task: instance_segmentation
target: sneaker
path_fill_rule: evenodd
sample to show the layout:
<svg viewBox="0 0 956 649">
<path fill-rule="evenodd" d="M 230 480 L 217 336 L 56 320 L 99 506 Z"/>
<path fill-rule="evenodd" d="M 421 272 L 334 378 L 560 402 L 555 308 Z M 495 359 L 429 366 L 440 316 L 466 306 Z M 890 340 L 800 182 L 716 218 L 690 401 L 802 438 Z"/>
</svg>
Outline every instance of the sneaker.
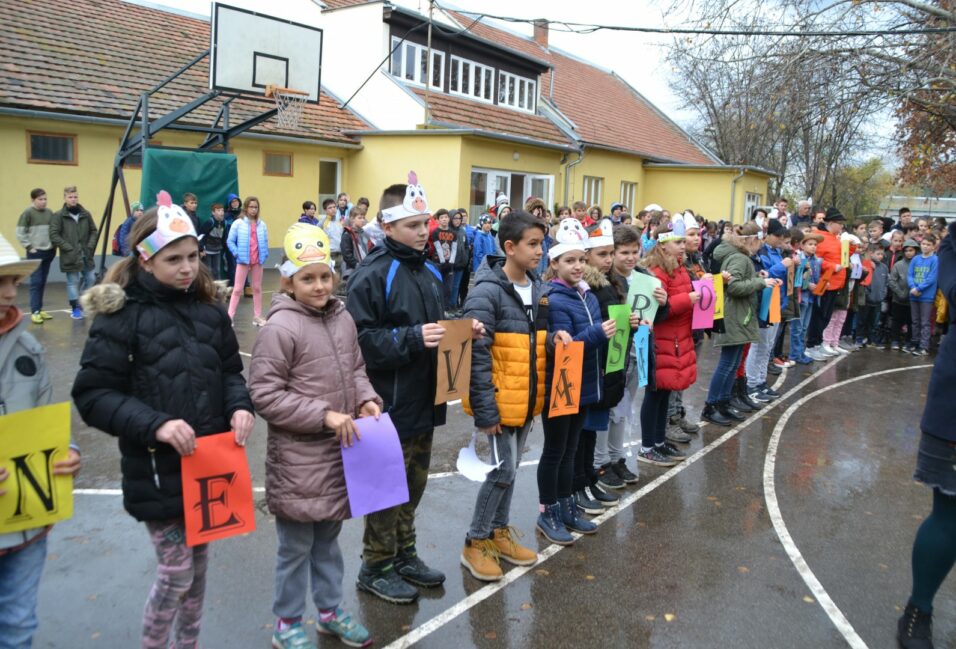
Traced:
<svg viewBox="0 0 956 649">
<path fill-rule="evenodd" d="M 911 353 L 915 356 L 923 357 L 928 356 L 928 352 L 924 349 L 918 349 L 914 351 Z"/>
<path fill-rule="evenodd" d="M 441 572 L 426 565 L 419 557 L 414 547 L 410 547 L 400 551 L 394 562 L 395 571 L 404 579 L 418 586 L 429 588 L 441 586 L 445 580 L 445 575 Z"/>
<path fill-rule="evenodd" d="M 787 362 L 785 359 L 778 357 L 773 359 L 772 363 L 776 366 L 781 367 L 788 367 Z"/>
<path fill-rule="evenodd" d="M 819 347 L 813 347 L 805 350 L 805 355 L 815 361 L 821 362 L 828 359 L 828 355 Z"/>
<path fill-rule="evenodd" d="M 40 312 L 34 312 L 31 316 L 31 321 L 35 324 L 43 324 L 44 320 L 41 315 Z"/>
<path fill-rule="evenodd" d="M 749 401 L 745 401 L 736 395 L 732 395 L 728 403 L 729 406 L 742 414 L 746 414 L 756 412 L 760 408 L 754 408 Z"/>
<path fill-rule="evenodd" d="M 771 400 L 775 400 L 781 397 L 781 394 L 771 388 L 764 382 L 759 388 L 762 394 L 771 399 Z"/>
<path fill-rule="evenodd" d="M 43 320 L 52 320 L 53 316 L 49 313 L 45 311 L 41 310 L 39 313 Z"/>
<path fill-rule="evenodd" d="M 859 348 L 859 346 L 853 343 L 847 342 L 840 342 L 836 348 L 838 351 L 842 351 L 846 353 L 851 352 L 857 351 Z"/>
<path fill-rule="evenodd" d="M 686 419 L 686 415 L 682 415 L 678 420 L 672 422 L 679 426 L 681 430 L 685 433 L 690 434 L 696 434 L 700 432 L 700 426 L 696 423 L 690 422 Z"/>
<path fill-rule="evenodd" d="M 767 368 L 767 373 L 774 376 L 782 374 L 783 368 L 770 364 Z"/>
<path fill-rule="evenodd" d="M 609 462 L 601 466 L 597 471 L 597 482 L 604 488 L 618 490 L 624 488 L 624 482 L 623 481 L 612 468 L 612 463 Z"/>
<path fill-rule="evenodd" d="M 743 421 L 747 418 L 745 414 L 731 406 L 728 400 L 718 404 L 718 408 L 724 416 L 733 421 Z"/>
<path fill-rule="evenodd" d="M 272 638 L 272 647 L 275 649 L 317 649 L 317 645 L 310 639 L 301 622 L 296 622 L 281 632 L 275 631 Z"/>
<path fill-rule="evenodd" d="M 375 569 L 369 567 L 363 562 L 357 580 L 357 587 L 378 597 L 390 603 L 407 604 L 415 602 L 419 596 L 417 589 L 406 581 L 397 573 L 392 564 Z"/>
<path fill-rule="evenodd" d="M 368 630 L 360 624 L 352 620 L 351 615 L 345 612 L 341 607 L 337 607 L 333 619 L 327 622 L 318 621 L 316 625 L 319 634 L 338 637 L 343 644 L 352 647 L 369 647 L 372 643 L 372 639 Z"/>
<path fill-rule="evenodd" d="M 747 397 L 751 400 L 762 404 L 766 404 L 774 400 L 763 394 L 763 393 L 759 388 L 748 389 Z"/>
<path fill-rule="evenodd" d="M 603 513 L 604 509 L 603 505 L 599 502 L 590 498 L 583 489 L 574 493 L 573 496 L 574 501 L 579 510 L 586 514 L 593 515 L 598 515 Z"/>
<path fill-rule="evenodd" d="M 900 351 L 901 347 L 899 341 L 895 341 L 890 344 L 890 349 L 893 351 Z"/>
<path fill-rule="evenodd" d="M 80 320 L 84 319 L 83 309 L 78 305 L 72 307 L 71 318 L 75 320 Z"/>
<path fill-rule="evenodd" d="M 676 465 L 677 461 L 661 453 L 656 446 L 647 450 L 639 449 L 637 456 L 637 460 L 641 462 L 663 467 L 671 467 Z"/>
<path fill-rule="evenodd" d="M 581 513 L 575 503 L 575 500 L 573 496 L 563 498 L 559 498 L 559 502 L 560 510 L 563 522 L 567 530 L 584 534 L 596 534 L 598 527 L 596 524 L 582 517 Z"/>
<path fill-rule="evenodd" d="M 838 356 L 841 354 L 832 347 L 826 344 L 822 344 L 820 348 L 822 352 L 829 357 L 833 357 Z"/>
<path fill-rule="evenodd" d="M 628 469 L 626 462 L 624 458 L 620 458 L 616 463 L 612 463 L 612 468 L 619 478 L 626 484 L 636 484 L 639 480 L 639 476 Z"/>
<path fill-rule="evenodd" d="M 687 458 L 687 454 L 680 450 L 676 447 L 666 441 L 663 445 L 656 447 L 661 453 L 661 454 L 679 462 L 683 461 Z"/>
<path fill-rule="evenodd" d="M 545 511 L 539 514 L 536 524 L 536 530 L 552 543 L 565 546 L 572 545 L 575 540 L 563 523 L 560 504 L 557 503 L 545 506 Z"/>
<path fill-rule="evenodd" d="M 903 649 L 933 649 L 932 636 L 932 613 L 926 613 L 909 603 L 905 609 L 903 614 L 898 621 L 898 627 L 897 638 L 900 645 Z"/>
<path fill-rule="evenodd" d="M 795 362 L 804 365 L 809 365 L 813 363 L 815 359 L 805 355 L 795 359 L 794 363 Z"/>
<path fill-rule="evenodd" d="M 263 318 L 261 317 L 257 317 L 253 319 L 253 325 L 257 327 L 261 327 L 265 325 L 267 321 Z"/>
<path fill-rule="evenodd" d="M 666 429 L 665 434 L 665 438 L 671 442 L 685 444 L 691 441 L 691 436 L 683 432 L 679 426 L 675 424 L 669 424 Z"/>
<path fill-rule="evenodd" d="M 618 504 L 619 500 L 618 496 L 602 489 L 597 483 L 584 487 L 585 494 L 591 499 L 600 503 L 603 507 L 607 508 L 612 507 Z"/>
<path fill-rule="evenodd" d="M 498 552 L 500 558 L 513 565 L 524 566 L 534 565 L 538 560 L 538 556 L 536 552 L 522 546 L 516 539 L 522 536 L 519 531 L 512 526 L 495 529 L 492 540 Z"/>
<path fill-rule="evenodd" d="M 470 572 L 472 576 L 481 581 L 490 582 L 499 581 L 503 576 L 499 561 L 499 553 L 495 542 L 490 539 L 466 539 L 464 548 L 461 554 L 460 563 Z"/>
</svg>

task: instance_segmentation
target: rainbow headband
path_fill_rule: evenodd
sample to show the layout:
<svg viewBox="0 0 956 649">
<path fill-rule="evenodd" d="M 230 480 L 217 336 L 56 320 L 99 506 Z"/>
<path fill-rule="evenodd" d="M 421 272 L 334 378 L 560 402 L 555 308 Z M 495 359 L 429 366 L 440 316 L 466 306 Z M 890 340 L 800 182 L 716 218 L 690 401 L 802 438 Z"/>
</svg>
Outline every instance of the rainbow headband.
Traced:
<svg viewBox="0 0 956 649">
<path fill-rule="evenodd" d="M 163 248 L 177 240 L 186 237 L 198 238 L 196 231 L 191 219 L 180 206 L 173 204 L 168 192 L 161 190 L 157 195 L 158 213 L 156 230 L 135 247 L 143 260 L 148 260 Z"/>
</svg>

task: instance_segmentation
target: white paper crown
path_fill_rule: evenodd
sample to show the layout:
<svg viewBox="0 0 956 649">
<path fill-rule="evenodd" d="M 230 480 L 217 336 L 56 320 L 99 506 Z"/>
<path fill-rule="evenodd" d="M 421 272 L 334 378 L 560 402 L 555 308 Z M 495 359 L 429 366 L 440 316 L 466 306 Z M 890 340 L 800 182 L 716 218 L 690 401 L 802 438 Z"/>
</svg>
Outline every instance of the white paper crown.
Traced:
<svg viewBox="0 0 956 649">
<path fill-rule="evenodd" d="M 423 188 L 418 182 L 417 175 L 414 171 L 410 171 L 408 175 L 408 183 L 405 197 L 402 203 L 382 211 L 383 222 L 388 223 L 405 218 L 430 214 L 428 207 L 427 199 Z"/>
<path fill-rule="evenodd" d="M 648 205 L 643 209 L 648 212 L 658 211 L 662 212 L 664 211 L 662 207 L 660 205 L 652 203 Z"/>
<path fill-rule="evenodd" d="M 148 260 L 160 250 L 177 240 L 186 237 L 198 238 L 196 231 L 191 219 L 179 205 L 174 205 L 168 192 L 161 190 L 157 195 L 158 212 L 156 229 L 152 234 L 137 245 L 137 249 L 143 259 Z"/>
<path fill-rule="evenodd" d="M 585 244 L 586 249 L 601 248 L 599 247 L 613 246 L 613 222 L 608 218 L 604 218 L 590 231 L 588 240 Z"/>
<path fill-rule="evenodd" d="M 588 236 L 584 228 L 578 220 L 574 218 L 566 218 L 561 220 L 555 236 L 557 243 L 549 249 L 549 259 L 555 259 L 565 253 L 573 250 L 584 251 L 586 248 L 586 243 Z"/>
</svg>

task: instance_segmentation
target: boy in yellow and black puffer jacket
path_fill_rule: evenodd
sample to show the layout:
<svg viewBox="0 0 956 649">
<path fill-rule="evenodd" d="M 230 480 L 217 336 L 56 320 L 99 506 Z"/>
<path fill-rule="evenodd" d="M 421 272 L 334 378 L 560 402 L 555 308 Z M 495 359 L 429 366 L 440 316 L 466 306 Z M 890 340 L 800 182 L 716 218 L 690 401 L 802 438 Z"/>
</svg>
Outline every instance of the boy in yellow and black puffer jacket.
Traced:
<svg viewBox="0 0 956 649">
<path fill-rule="evenodd" d="M 474 417 L 475 427 L 486 435 L 500 465 L 488 474 L 478 494 L 472 522 L 467 534 L 461 562 L 479 581 L 498 581 L 502 576 L 499 558 L 516 565 L 533 565 L 537 560 L 537 553 L 518 544 L 509 525 L 509 511 L 516 472 L 533 419 L 543 410 L 545 396 L 545 373 L 548 312 L 546 290 L 535 272 L 542 255 L 542 244 L 546 231 L 542 223 L 526 212 L 518 211 L 507 216 L 500 224 L 498 238 L 506 257 L 488 256 L 478 268 L 474 288 L 470 290 L 464 306 L 464 318 L 473 318 L 485 324 L 485 335 L 473 344 L 469 397 L 463 403 L 466 413 Z"/>
</svg>

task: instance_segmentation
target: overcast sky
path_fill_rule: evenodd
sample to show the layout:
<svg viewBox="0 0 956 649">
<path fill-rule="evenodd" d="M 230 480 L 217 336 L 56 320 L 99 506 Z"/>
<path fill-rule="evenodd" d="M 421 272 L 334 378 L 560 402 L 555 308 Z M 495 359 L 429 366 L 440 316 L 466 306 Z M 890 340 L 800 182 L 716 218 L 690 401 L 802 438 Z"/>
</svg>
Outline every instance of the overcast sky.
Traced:
<svg viewBox="0 0 956 649">
<path fill-rule="evenodd" d="M 615 71 L 671 117 L 686 127 L 693 118 L 692 113 L 682 110 L 682 103 L 669 88 L 667 81 L 670 70 L 662 53 L 673 41 L 671 36 L 638 34 L 615 31 L 601 31 L 584 35 L 556 32 L 563 27 L 556 26 L 550 33 L 549 41 L 551 45 L 601 66 Z M 586 3 L 576 0 L 440 0 L 442 5 L 468 11 L 478 11 L 489 14 L 599 24 L 658 27 L 664 24 L 661 5 L 648 0 L 594 0 Z M 208 17 L 211 3 L 207 0 L 151 0 L 151 4 L 164 5 Z M 529 24 L 509 23 L 500 27 L 531 36 L 532 29 Z M 282 4 L 294 4 L 303 0 L 271 0 L 263 3 L 262 13 L 269 13 L 269 8 Z M 428 0 L 402 0 L 400 4 L 420 4 L 423 13 L 427 13 Z"/>
</svg>

